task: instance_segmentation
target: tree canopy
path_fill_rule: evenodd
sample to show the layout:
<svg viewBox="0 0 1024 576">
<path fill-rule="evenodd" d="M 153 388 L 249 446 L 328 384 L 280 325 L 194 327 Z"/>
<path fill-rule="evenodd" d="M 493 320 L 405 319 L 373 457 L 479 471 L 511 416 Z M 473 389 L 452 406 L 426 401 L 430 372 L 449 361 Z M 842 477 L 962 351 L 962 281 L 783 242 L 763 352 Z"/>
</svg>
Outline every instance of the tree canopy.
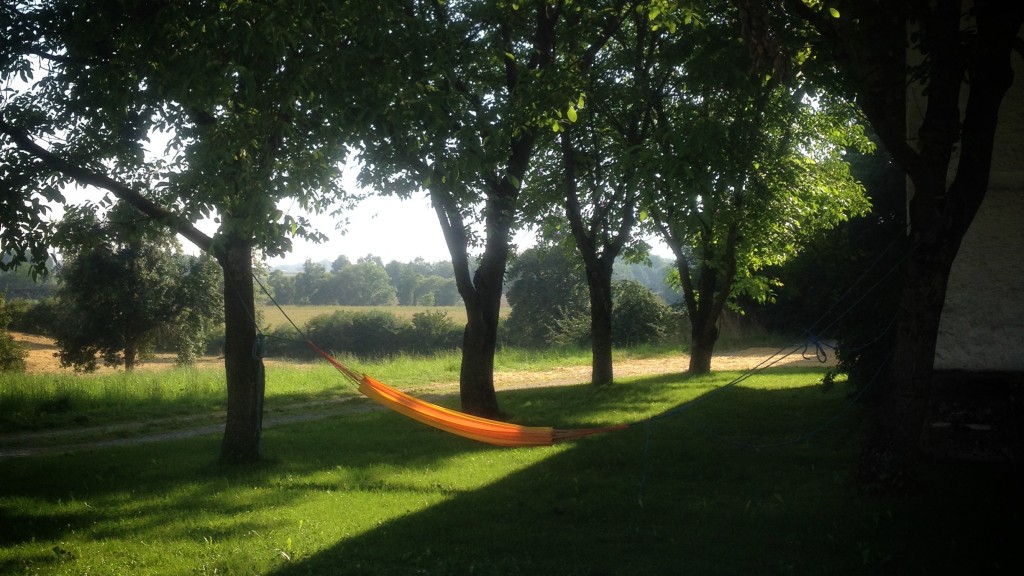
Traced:
<svg viewBox="0 0 1024 576">
<path fill-rule="evenodd" d="M 96 187 L 132 205 L 145 216 L 177 232 L 217 259 L 225 273 L 225 352 L 228 386 L 228 420 L 221 455 L 226 462 L 258 459 L 263 377 L 260 359 L 251 357 L 256 342 L 251 274 L 254 251 L 277 255 L 288 250 L 291 235 L 319 237 L 302 218 L 285 213 L 278 204 L 288 199 L 304 209 L 318 210 L 339 196 L 339 163 L 346 155 L 347 128 L 354 120 L 351 97 L 363 84 L 350 81 L 368 76 L 369 59 L 356 55 L 371 42 L 356 32 L 386 33 L 386 27 L 356 21 L 377 16 L 365 3 L 302 2 L 283 7 L 272 1 L 225 3 L 92 3 L 71 11 L 61 2 L 4 5 L 4 37 L 12 40 L 0 47 L 0 77 L 9 89 L 0 103 L 0 173 L 5 191 L 2 212 L 18 224 L 4 226 L 0 237 L 16 262 L 42 263 L 40 248 L 47 243 L 41 218 L 45 201 L 64 202 L 64 188 L 72 182 Z M 210 219 L 217 227 L 213 234 L 204 233 L 197 223 Z M 151 150 L 150 139 L 166 139 L 166 146 Z"/>
<path fill-rule="evenodd" d="M 126 370 L 133 370 L 153 348 L 159 333 L 169 334 L 178 346 L 180 362 L 189 363 L 204 350 L 208 332 L 222 321 L 221 307 L 216 304 L 221 288 L 220 276 L 210 269 L 210 261 L 185 255 L 171 233 L 163 228 L 156 228 L 129 206 L 120 203 L 101 220 L 89 206 L 69 210 L 57 226 L 63 258 L 58 270 L 59 286 L 57 293 L 59 312 L 63 320 L 54 327 L 61 364 L 87 371 L 95 370 L 100 359 L 108 366 L 124 366 Z"/>
</svg>

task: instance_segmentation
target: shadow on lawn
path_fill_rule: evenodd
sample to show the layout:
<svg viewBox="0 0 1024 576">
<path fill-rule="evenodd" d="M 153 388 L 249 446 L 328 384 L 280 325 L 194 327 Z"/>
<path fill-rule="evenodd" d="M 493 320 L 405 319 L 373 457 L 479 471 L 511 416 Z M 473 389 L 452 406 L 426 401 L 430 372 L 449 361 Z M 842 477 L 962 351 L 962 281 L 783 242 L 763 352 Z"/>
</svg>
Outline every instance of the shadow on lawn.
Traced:
<svg viewBox="0 0 1024 576">
<path fill-rule="evenodd" d="M 736 386 L 670 411 L 669 417 L 633 426 L 630 430 L 593 437 L 478 490 L 457 494 L 440 505 L 384 523 L 376 529 L 278 569 L 276 576 L 315 574 L 486 574 L 501 575 L 754 574 L 1015 573 L 1021 562 L 1015 550 L 1022 534 L 1018 491 L 1006 470 L 938 462 L 931 478 L 934 483 L 913 498 L 898 501 L 859 495 L 851 482 L 860 438 L 856 418 L 819 431 L 808 441 L 771 449 L 750 448 L 753 443 L 796 437 L 819 426 L 847 402 L 841 393 L 826 395 L 816 386 L 767 391 Z M 696 386 L 714 389 L 714 382 L 669 376 L 634 382 L 642 392 L 608 393 L 619 410 L 650 408 L 641 401 L 655 392 L 647 386 Z M 502 403 L 533 408 L 550 400 L 573 406 L 567 390 L 533 390 L 514 393 Z M 589 388 L 583 396 L 604 394 Z M 603 398 L 587 400 L 603 406 Z"/>
<path fill-rule="evenodd" d="M 779 448 L 755 449 L 752 443 L 790 438 L 815 428 L 847 403 L 842 393 L 824 394 L 815 386 L 770 390 L 734 386 L 683 405 L 666 417 L 579 441 L 565 450 L 549 450 L 549 457 L 476 490 L 411 485 L 409 480 L 372 472 L 382 466 L 426 475 L 447 459 L 476 454 L 485 459 L 496 450 L 437 432 L 388 412 L 352 415 L 266 431 L 267 462 L 251 468 L 225 469 L 209 464 L 220 439 L 208 438 L 6 463 L 0 475 L 3 497 L 45 504 L 45 508 L 16 516 L 0 509 L 0 546 L 60 538 L 74 530 L 95 539 L 131 539 L 157 528 L 169 537 L 194 539 L 200 533 L 191 516 L 223 517 L 219 526 L 203 526 L 201 534 L 215 536 L 275 529 L 274 518 L 254 522 L 247 510 L 291 507 L 313 493 L 357 491 L 443 494 L 442 503 L 397 518 L 277 568 L 276 576 L 315 574 L 488 574 L 501 575 L 754 574 L 1015 573 L 1021 521 L 1018 494 L 1005 470 L 943 465 L 932 476 L 934 483 L 914 497 L 898 501 L 858 495 L 851 479 L 860 436 L 857 418 L 847 418 L 803 441 Z M 587 386 L 513 391 L 501 395 L 502 407 L 530 423 L 572 427 L 640 419 L 687 388 L 706 394 L 725 381 L 662 376 L 600 390 Z M 106 500 L 122 499 L 125 493 L 138 494 L 133 523 L 105 509 Z M 219 493 L 236 486 L 252 487 L 239 499 L 218 498 Z"/>
</svg>

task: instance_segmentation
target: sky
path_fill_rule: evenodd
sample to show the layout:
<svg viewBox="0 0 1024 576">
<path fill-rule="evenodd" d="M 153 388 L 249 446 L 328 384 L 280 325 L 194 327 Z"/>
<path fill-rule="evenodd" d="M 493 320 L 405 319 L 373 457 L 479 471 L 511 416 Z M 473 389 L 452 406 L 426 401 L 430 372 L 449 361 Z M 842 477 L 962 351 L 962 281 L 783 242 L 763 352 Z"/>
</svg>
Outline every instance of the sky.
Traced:
<svg viewBox="0 0 1024 576">
<path fill-rule="evenodd" d="M 360 257 L 371 254 L 380 257 L 384 263 L 391 261 L 410 262 L 419 257 L 427 261 L 446 261 L 451 259 L 439 223 L 426 195 L 422 194 L 406 200 L 385 196 L 372 196 L 363 200 L 355 209 L 346 213 L 349 222 L 342 232 L 334 228 L 339 218 L 328 215 L 311 216 L 312 220 L 317 229 L 330 238 L 326 243 L 317 244 L 293 238 L 293 249 L 290 254 L 266 261 L 271 267 L 288 264 L 301 264 L 308 258 L 314 261 L 328 260 L 333 261 L 340 255 L 344 255 L 354 262 Z"/>
<path fill-rule="evenodd" d="M 281 257 L 270 258 L 265 261 L 270 268 L 300 266 L 307 259 L 317 262 L 325 261 L 332 262 L 342 254 L 353 262 L 366 255 L 379 256 L 384 263 L 392 261 L 410 262 L 420 257 L 429 262 L 452 260 L 438 222 L 425 192 L 404 200 L 391 196 L 370 196 L 342 216 L 336 217 L 329 214 L 306 215 L 317 229 L 329 238 L 326 242 L 318 244 L 295 238 L 291 252 Z M 98 189 L 65 190 L 70 202 L 89 200 L 98 201 L 103 195 Z M 512 241 L 520 251 L 534 245 L 535 239 L 530 231 L 516 233 Z M 654 254 L 671 257 L 668 247 L 650 239 Z M 184 251 L 195 254 L 198 250 L 186 240 L 181 238 Z M 207 222 L 197 226 L 205 232 L 211 233 L 216 229 L 214 224 Z M 336 229 L 338 221 L 346 216 L 349 223 L 340 231 Z M 54 218 L 63 211 L 55 206 Z M 282 210 L 289 212 L 288 206 L 281 206 Z M 479 248 L 470 253 L 479 253 Z"/>
<path fill-rule="evenodd" d="M 303 214 L 286 203 L 279 206 L 282 211 L 293 216 L 305 215 L 320 232 L 327 236 L 327 241 L 317 244 L 297 238 L 293 239 L 292 251 L 284 256 L 265 259 L 265 263 L 271 268 L 300 266 L 308 259 L 317 262 L 332 262 L 343 254 L 353 262 L 361 257 L 369 255 L 378 256 L 385 264 L 391 261 L 410 262 L 418 258 L 431 262 L 451 260 L 439 223 L 425 190 L 405 200 L 392 196 L 369 194 L 352 209 L 340 216 Z M 72 186 L 64 191 L 69 202 L 75 203 L 87 200 L 98 201 L 104 193 L 96 189 Z M 531 231 L 521 231 L 513 237 L 512 242 L 519 251 L 532 246 L 536 241 Z M 343 172 L 343 187 L 349 190 L 357 190 L 355 170 L 346 166 Z M 671 251 L 662 243 L 649 239 L 654 254 L 671 258 Z M 197 227 L 211 235 L 217 226 L 211 222 L 200 222 Z M 185 239 L 180 239 L 186 252 L 194 254 L 199 250 Z M 63 211 L 59 205 L 54 205 L 53 219 L 59 218 Z M 340 231 L 336 226 L 346 218 L 348 222 Z M 471 254 L 478 254 L 483 248 L 470 249 Z"/>
<path fill-rule="evenodd" d="M 370 196 L 362 201 L 353 209 L 338 217 L 327 214 L 314 215 L 298 213 L 284 205 L 279 208 L 294 216 L 305 215 L 319 231 L 328 237 L 328 241 L 317 244 L 297 238 L 293 239 L 292 251 L 284 256 L 266 259 L 268 267 L 300 265 L 307 259 L 317 262 L 326 260 L 332 262 L 340 255 L 344 255 L 354 262 L 359 258 L 370 254 L 380 257 L 384 264 L 391 261 L 410 262 L 418 258 L 431 262 L 452 260 L 438 222 L 425 192 L 405 200 L 390 196 Z M 99 201 L 104 194 L 96 188 L 72 187 L 64 191 L 69 202 Z M 527 232 L 517 235 L 514 241 L 521 249 L 533 245 L 533 236 Z M 211 235 L 217 226 L 211 222 L 201 222 L 196 226 Z M 185 252 L 194 254 L 199 251 L 188 241 L 180 237 Z M 63 211 L 59 205 L 53 205 L 52 219 L 58 219 Z M 339 221 L 347 217 L 348 223 L 340 232 L 336 227 Z"/>
</svg>

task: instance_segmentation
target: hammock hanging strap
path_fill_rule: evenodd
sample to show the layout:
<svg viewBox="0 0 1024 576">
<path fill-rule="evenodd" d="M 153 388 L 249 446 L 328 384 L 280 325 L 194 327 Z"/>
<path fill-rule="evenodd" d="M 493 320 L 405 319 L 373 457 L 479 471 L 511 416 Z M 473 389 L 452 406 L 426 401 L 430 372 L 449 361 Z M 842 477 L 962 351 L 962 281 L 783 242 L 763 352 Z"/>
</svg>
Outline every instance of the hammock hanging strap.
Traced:
<svg viewBox="0 0 1024 576">
<path fill-rule="evenodd" d="M 455 411 L 414 397 L 363 374 L 357 373 L 311 343 L 307 342 L 310 346 L 342 373 L 356 383 L 361 393 L 378 403 L 396 412 L 445 432 L 497 446 L 542 446 L 604 432 L 625 429 L 627 425 L 577 429 L 557 429 L 550 427 L 536 427 L 522 426 L 483 418 Z"/>
</svg>

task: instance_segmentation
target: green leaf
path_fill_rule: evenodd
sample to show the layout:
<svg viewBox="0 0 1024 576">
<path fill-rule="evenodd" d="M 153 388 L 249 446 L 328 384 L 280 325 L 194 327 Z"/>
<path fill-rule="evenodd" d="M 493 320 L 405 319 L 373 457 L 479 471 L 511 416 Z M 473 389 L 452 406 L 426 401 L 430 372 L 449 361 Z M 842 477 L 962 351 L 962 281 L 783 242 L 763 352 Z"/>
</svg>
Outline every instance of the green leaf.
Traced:
<svg viewBox="0 0 1024 576">
<path fill-rule="evenodd" d="M 566 116 L 570 122 L 576 122 L 578 117 L 576 108 L 571 104 L 567 110 Z"/>
<path fill-rule="evenodd" d="M 835 8 L 830 6 L 829 11 L 830 15 L 834 18 L 840 18 L 840 12 Z"/>
<path fill-rule="evenodd" d="M 509 52 L 505 52 L 506 59 L 507 58 L 511 60 L 514 61 L 516 60 L 515 55 Z"/>
</svg>

